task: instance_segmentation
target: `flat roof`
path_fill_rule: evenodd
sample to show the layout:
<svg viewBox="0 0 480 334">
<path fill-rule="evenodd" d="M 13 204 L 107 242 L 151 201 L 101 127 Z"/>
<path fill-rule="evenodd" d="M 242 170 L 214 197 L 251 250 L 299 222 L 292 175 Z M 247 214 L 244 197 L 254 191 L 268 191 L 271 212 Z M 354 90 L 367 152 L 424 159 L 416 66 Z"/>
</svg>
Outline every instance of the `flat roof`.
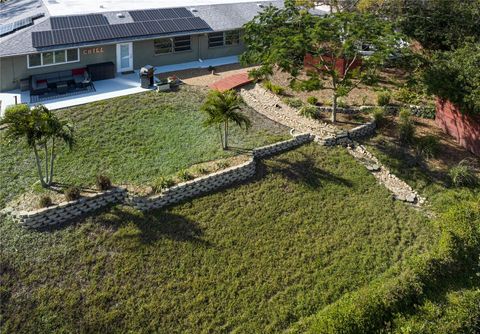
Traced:
<svg viewBox="0 0 480 334">
<path fill-rule="evenodd" d="M 93 13 L 100 13 L 116 11 L 124 11 L 144 9 L 182 7 L 192 8 L 196 6 L 207 5 L 228 4 L 253 2 L 250 0 L 43 0 L 44 5 L 48 10 L 51 16 L 58 16 L 82 14 Z M 267 2 L 270 0 L 257 0 L 258 3 Z"/>
</svg>

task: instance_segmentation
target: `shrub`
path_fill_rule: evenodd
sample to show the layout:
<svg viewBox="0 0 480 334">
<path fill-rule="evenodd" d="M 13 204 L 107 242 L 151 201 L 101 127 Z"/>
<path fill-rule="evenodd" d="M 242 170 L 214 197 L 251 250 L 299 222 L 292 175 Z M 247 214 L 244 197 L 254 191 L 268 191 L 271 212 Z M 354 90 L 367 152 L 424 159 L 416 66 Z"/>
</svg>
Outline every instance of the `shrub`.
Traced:
<svg viewBox="0 0 480 334">
<path fill-rule="evenodd" d="M 81 196 L 81 192 L 79 187 L 74 186 L 66 189 L 64 192 L 65 197 L 67 201 L 71 201 L 78 200 Z"/>
<path fill-rule="evenodd" d="M 373 117 L 376 123 L 377 127 L 381 127 L 385 124 L 386 120 L 385 115 L 385 110 L 382 108 L 378 108 L 378 107 L 371 110 L 372 114 Z"/>
<path fill-rule="evenodd" d="M 41 208 L 45 208 L 49 207 L 53 205 L 53 202 L 50 196 L 46 195 L 42 195 L 39 201 L 39 207 Z"/>
<path fill-rule="evenodd" d="M 461 161 L 455 166 L 449 170 L 449 175 L 454 186 L 459 187 L 465 186 L 470 187 L 474 186 L 478 184 L 478 179 L 476 175 L 475 165 L 469 159 L 465 159 Z"/>
<path fill-rule="evenodd" d="M 181 170 L 177 173 L 177 177 L 181 180 L 184 181 L 188 181 L 193 179 L 194 177 L 189 171 L 185 170 Z"/>
<path fill-rule="evenodd" d="M 271 81 L 267 80 L 266 79 L 263 83 L 264 87 L 268 90 L 272 92 L 277 95 L 284 95 L 285 91 L 284 88 L 278 85 L 273 84 Z"/>
<path fill-rule="evenodd" d="M 435 119 L 435 113 L 436 111 L 435 106 L 432 106 L 428 105 L 430 106 L 425 106 L 421 108 L 416 112 L 416 116 L 428 119 Z"/>
<path fill-rule="evenodd" d="M 347 108 L 348 106 L 345 100 L 341 99 L 340 98 L 337 102 L 337 107 L 342 108 Z"/>
<path fill-rule="evenodd" d="M 157 193 L 161 192 L 166 189 L 173 186 L 175 183 L 172 178 L 164 177 L 160 177 L 154 181 L 154 183 L 152 186 L 152 190 L 156 193 Z"/>
<path fill-rule="evenodd" d="M 417 153 L 422 156 L 428 159 L 434 157 L 438 154 L 439 150 L 439 138 L 433 135 L 427 135 L 427 136 L 419 138 L 416 147 Z"/>
<path fill-rule="evenodd" d="M 286 98 L 282 100 L 284 101 L 284 103 L 293 108 L 299 109 L 303 106 L 303 102 L 300 99 L 296 98 Z"/>
<path fill-rule="evenodd" d="M 230 163 L 226 161 L 219 161 L 221 162 L 217 162 L 217 164 L 216 164 L 219 169 L 224 169 L 229 167 L 230 165 Z"/>
<path fill-rule="evenodd" d="M 386 91 L 381 91 L 383 92 L 379 92 L 377 96 L 377 104 L 380 106 L 385 106 L 389 104 L 390 104 L 391 99 L 391 95 L 390 92 Z"/>
<path fill-rule="evenodd" d="M 404 144 L 409 144 L 413 142 L 415 133 L 415 127 L 413 122 L 411 119 L 411 114 L 409 110 L 404 108 L 403 107 L 400 111 L 399 116 L 399 122 L 398 127 L 399 137 L 400 141 Z"/>
<path fill-rule="evenodd" d="M 420 98 L 419 94 L 418 94 L 407 87 L 401 87 L 395 94 L 395 98 L 399 101 L 408 104 L 418 104 L 420 100 Z"/>
<path fill-rule="evenodd" d="M 312 105 L 317 105 L 318 101 L 318 98 L 314 96 L 310 96 L 307 98 L 307 102 Z"/>
<path fill-rule="evenodd" d="M 306 105 L 302 107 L 299 112 L 300 115 L 308 118 L 315 119 L 317 118 L 317 108 L 314 106 L 308 105 Z"/>
<path fill-rule="evenodd" d="M 97 175 L 96 178 L 96 186 L 98 190 L 103 191 L 110 189 L 113 186 L 109 177 L 105 175 Z"/>
</svg>

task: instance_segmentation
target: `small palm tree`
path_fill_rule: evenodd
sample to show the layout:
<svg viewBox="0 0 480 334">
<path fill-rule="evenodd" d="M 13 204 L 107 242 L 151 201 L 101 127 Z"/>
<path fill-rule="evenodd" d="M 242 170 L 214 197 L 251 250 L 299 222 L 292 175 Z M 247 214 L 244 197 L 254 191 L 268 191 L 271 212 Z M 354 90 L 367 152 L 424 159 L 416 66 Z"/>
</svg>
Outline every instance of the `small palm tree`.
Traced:
<svg viewBox="0 0 480 334">
<path fill-rule="evenodd" d="M 207 116 L 207 118 L 204 122 L 204 126 L 218 126 L 222 147 L 224 150 L 228 148 L 229 121 L 233 122 L 241 128 L 249 129 L 251 125 L 250 119 L 242 113 L 238 111 L 240 108 L 241 99 L 235 91 L 231 90 L 223 92 L 213 90 L 208 95 L 201 109 Z M 223 136 L 222 133 L 222 124 L 223 126 Z"/>
<path fill-rule="evenodd" d="M 28 105 L 22 104 L 6 108 L 4 118 L 0 120 L 0 125 L 7 125 L 6 137 L 15 140 L 25 139 L 27 144 L 34 152 L 38 175 L 42 186 L 47 187 L 52 185 L 53 181 L 56 140 L 58 139 L 67 144 L 70 149 L 74 146 L 73 128 L 65 122 L 60 120 L 50 111 L 44 106 L 40 105 L 30 109 Z M 44 150 L 44 173 L 43 171 L 41 158 L 39 153 L 39 149 Z"/>
</svg>

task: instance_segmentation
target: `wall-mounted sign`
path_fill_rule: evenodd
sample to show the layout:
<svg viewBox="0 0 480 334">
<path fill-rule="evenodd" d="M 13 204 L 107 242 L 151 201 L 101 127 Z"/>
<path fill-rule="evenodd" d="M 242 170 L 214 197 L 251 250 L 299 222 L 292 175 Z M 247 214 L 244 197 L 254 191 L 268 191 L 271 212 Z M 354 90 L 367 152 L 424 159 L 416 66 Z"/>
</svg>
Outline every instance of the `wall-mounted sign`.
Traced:
<svg viewBox="0 0 480 334">
<path fill-rule="evenodd" d="M 85 55 L 96 54 L 103 53 L 104 51 L 103 47 L 96 47 L 98 48 L 93 48 L 83 49 L 82 53 Z"/>
</svg>

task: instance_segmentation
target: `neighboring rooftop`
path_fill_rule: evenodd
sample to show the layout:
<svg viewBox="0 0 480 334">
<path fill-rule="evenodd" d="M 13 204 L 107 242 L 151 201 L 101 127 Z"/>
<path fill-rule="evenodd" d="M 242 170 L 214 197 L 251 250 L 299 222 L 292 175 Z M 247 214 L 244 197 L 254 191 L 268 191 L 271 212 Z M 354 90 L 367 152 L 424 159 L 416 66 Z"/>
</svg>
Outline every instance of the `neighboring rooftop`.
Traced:
<svg viewBox="0 0 480 334">
<path fill-rule="evenodd" d="M 193 7 L 203 5 L 207 5 L 226 4 L 252 2 L 252 0 L 154 0 L 156 1 L 148 0 L 77 0 L 43 0 L 44 4 L 48 9 L 51 16 L 73 15 L 78 14 L 95 13 L 99 13 L 115 11 L 122 11 L 157 8 L 184 7 Z M 258 0 L 257 3 L 268 2 L 268 0 Z"/>
</svg>

